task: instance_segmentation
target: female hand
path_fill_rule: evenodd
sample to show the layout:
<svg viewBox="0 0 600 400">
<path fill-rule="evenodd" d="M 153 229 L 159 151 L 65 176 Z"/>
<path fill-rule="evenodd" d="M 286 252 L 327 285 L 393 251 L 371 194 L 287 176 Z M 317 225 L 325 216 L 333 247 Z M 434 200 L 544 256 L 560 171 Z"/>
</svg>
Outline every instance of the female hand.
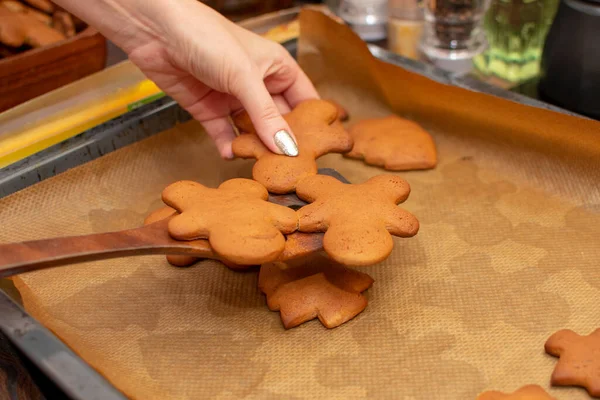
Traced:
<svg viewBox="0 0 600 400">
<path fill-rule="evenodd" d="M 153 81 L 203 125 L 224 158 L 233 158 L 231 146 L 235 133 L 228 119 L 230 115 L 242 109 L 247 111 L 261 139 L 271 151 L 292 156 L 299 154 L 293 134 L 281 114 L 288 112 L 301 101 L 318 97 L 316 90 L 295 61 L 283 47 L 246 30 L 231 22 L 213 10 L 196 0 L 155 0 L 151 2 L 140 0 L 56 0 L 56 2 L 93 26 L 126 52 L 131 60 Z"/>
</svg>

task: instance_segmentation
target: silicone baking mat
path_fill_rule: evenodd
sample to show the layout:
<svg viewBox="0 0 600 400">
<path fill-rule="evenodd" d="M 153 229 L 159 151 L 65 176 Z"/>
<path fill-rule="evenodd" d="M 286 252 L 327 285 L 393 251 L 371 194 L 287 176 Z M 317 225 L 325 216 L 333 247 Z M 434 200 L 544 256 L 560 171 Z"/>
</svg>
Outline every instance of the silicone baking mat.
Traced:
<svg viewBox="0 0 600 400">
<path fill-rule="evenodd" d="M 302 31 L 298 58 L 323 95 L 335 99 L 349 109 L 351 122 L 393 112 L 419 121 L 434 135 L 441 160 L 436 170 L 402 173 L 412 186 L 412 194 L 404 206 L 421 220 L 421 230 L 415 238 L 397 240 L 392 257 L 377 266 L 359 269 L 375 278 L 367 309 L 355 319 L 330 331 L 314 320 L 290 331 L 283 330 L 277 313 L 270 312 L 257 288 L 257 272 L 235 273 L 210 260 L 186 269 L 171 268 L 161 256 L 108 260 L 22 275 L 14 279 L 27 309 L 128 396 L 135 399 L 264 398 L 315 398 L 474 399 L 479 392 L 489 389 L 511 391 L 530 382 L 542 385 L 559 399 L 588 399 L 582 389 L 548 389 L 548 381 L 556 360 L 544 354 L 543 343 L 555 331 L 566 327 L 585 335 L 600 326 L 600 123 L 535 108 L 437 83 L 375 59 L 349 29 L 316 12 L 306 11 L 301 16 Z M 1 242 L 116 230 L 140 225 L 148 212 L 158 207 L 161 189 L 175 180 L 190 179 L 215 186 L 227 178 L 250 177 L 251 161 L 222 161 L 198 124 L 191 121 L 117 151 L 0 200 Z M 362 181 L 383 171 L 334 154 L 320 159 L 320 166 L 334 168 L 352 182 Z"/>
</svg>

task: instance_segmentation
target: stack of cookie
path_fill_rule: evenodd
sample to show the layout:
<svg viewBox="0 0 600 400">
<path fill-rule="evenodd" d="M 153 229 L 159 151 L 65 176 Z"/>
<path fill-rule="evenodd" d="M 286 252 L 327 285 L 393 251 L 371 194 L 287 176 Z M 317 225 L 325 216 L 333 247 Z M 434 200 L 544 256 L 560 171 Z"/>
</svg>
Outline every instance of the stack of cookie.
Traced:
<svg viewBox="0 0 600 400">
<path fill-rule="evenodd" d="M 361 122 L 349 133 L 340 122 L 348 116 L 340 105 L 324 100 L 309 100 L 300 104 L 285 117 L 296 137 L 299 150 L 297 158 L 271 153 L 258 137 L 248 115 L 243 113 L 233 118 L 240 135 L 233 141 L 233 152 L 238 157 L 256 159 L 253 169 L 253 180 L 237 179 L 228 180 L 215 189 L 190 181 L 175 182 L 163 191 L 162 198 L 167 207 L 157 210 L 146 219 L 146 224 L 171 217 L 168 225 L 169 235 L 178 240 L 208 239 L 213 252 L 230 268 L 241 269 L 260 264 L 259 287 L 266 295 L 269 308 L 280 311 L 284 327 L 290 328 L 317 317 L 329 328 L 338 326 L 360 313 L 367 305 L 366 299 L 361 293 L 370 287 L 373 281 L 368 275 L 352 270 L 347 267 L 373 265 L 386 259 L 393 250 L 393 236 L 409 238 L 418 233 L 419 223 L 413 215 L 397 206 L 408 198 L 410 191 L 409 183 L 397 176 L 388 174 L 377 175 L 361 184 L 345 184 L 330 176 L 319 175 L 316 159 L 328 153 L 344 153 L 351 157 L 362 157 L 366 162 L 398 169 L 430 168 L 435 166 L 435 149 L 432 138 L 417 125 L 395 117 Z M 328 256 L 314 254 L 289 262 L 280 262 L 281 256 L 295 232 L 322 235 L 323 249 Z M 281 205 L 268 202 L 269 193 L 282 195 L 292 193 L 309 204 L 296 211 Z M 190 265 L 198 260 L 184 256 L 168 256 L 168 262 L 178 266 Z M 402 147 L 402 138 L 409 149 Z"/>
<path fill-rule="evenodd" d="M 81 25 L 80 21 L 48 0 L 0 0 L 0 58 L 11 56 L 27 50 L 55 43 L 75 35 L 77 26 Z"/>
</svg>

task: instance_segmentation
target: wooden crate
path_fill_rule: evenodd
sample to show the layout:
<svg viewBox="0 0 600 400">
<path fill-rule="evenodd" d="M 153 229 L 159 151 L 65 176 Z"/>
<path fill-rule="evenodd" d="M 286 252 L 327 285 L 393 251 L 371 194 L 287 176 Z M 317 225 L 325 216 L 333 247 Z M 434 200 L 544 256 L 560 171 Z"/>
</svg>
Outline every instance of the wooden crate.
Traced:
<svg viewBox="0 0 600 400">
<path fill-rule="evenodd" d="M 75 36 L 47 46 L 30 50 L 23 53 L 0 60 L 0 112 L 22 103 L 98 71 L 104 69 L 106 58 L 106 39 L 93 28 L 87 27 Z"/>
<path fill-rule="evenodd" d="M 203 2 L 223 14 L 227 17 L 233 20 L 239 20 L 266 13 L 294 6 L 294 0 L 203 0 Z"/>
</svg>

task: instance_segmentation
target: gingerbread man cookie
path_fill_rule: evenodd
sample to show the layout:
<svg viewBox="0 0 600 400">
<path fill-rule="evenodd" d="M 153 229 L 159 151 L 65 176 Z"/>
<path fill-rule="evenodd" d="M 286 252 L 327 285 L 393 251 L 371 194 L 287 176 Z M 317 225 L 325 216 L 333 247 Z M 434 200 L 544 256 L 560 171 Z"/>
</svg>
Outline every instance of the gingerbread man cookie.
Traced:
<svg viewBox="0 0 600 400">
<path fill-rule="evenodd" d="M 247 113 L 243 112 L 233 118 L 235 125 L 242 134 L 235 138 L 232 145 L 234 155 L 243 158 L 257 158 L 253 168 L 253 178 L 265 186 L 271 193 L 284 194 L 293 192 L 298 182 L 305 177 L 317 174 L 317 166 L 316 159 L 328 153 L 335 152 L 341 153 L 351 150 L 353 142 L 351 138 L 337 118 L 337 110 L 335 106 L 325 100 L 309 100 L 299 104 L 294 110 L 284 116 L 296 136 L 299 151 L 299 155 L 295 157 L 275 154 L 269 151 L 258 137 Z"/>
<path fill-rule="evenodd" d="M 435 144 L 430 134 L 414 122 L 393 115 L 384 118 L 370 119 L 359 122 L 350 128 L 349 132 L 354 141 L 354 148 L 344 156 L 351 158 L 363 159 L 367 164 L 382 167 L 388 170 L 397 171 L 428 169 L 434 168 L 437 163 L 437 157 Z"/>
<path fill-rule="evenodd" d="M 555 398 L 550 396 L 545 390 L 538 385 L 527 385 L 510 394 L 506 394 L 498 391 L 488 391 L 481 394 L 477 397 L 477 400 L 556 400 Z"/>
<path fill-rule="evenodd" d="M 396 206 L 408 198 L 410 191 L 409 184 L 401 178 L 393 175 L 382 175 L 376 176 L 361 184 L 345 184 L 329 176 L 319 175 L 305 178 L 297 185 L 296 192 L 299 198 L 312 203 L 298 210 L 300 232 L 325 232 L 323 242 L 324 248 L 330 257 L 341 264 L 359 266 L 374 264 L 388 258 L 393 248 L 393 241 L 391 235 L 402 237 L 412 237 L 418 232 L 419 222 L 413 215 Z"/>
<path fill-rule="evenodd" d="M 163 202 L 181 213 L 171 218 L 168 227 L 170 236 L 178 240 L 190 240 L 207 238 L 214 252 L 224 259 L 239 265 L 255 265 L 276 260 L 283 251 L 285 246 L 284 234 L 293 233 L 297 228 L 297 217 L 294 211 L 286 207 L 267 202 L 268 191 L 260 183 L 247 179 L 232 179 L 222 183 L 217 189 L 208 188 L 198 183 L 190 181 L 179 181 L 167 187 L 162 194 Z"/>
<path fill-rule="evenodd" d="M 289 260 L 306 256 L 316 251 L 322 250 L 322 246 L 318 247 L 318 243 L 322 243 L 322 234 L 295 232 L 286 236 L 286 239 L 284 251 L 280 254 L 279 260 Z M 158 209 L 149 214 L 144 221 L 144 225 L 148 225 L 173 216 L 177 214 L 177 211 L 170 207 L 166 206 Z M 191 256 L 179 255 L 167 255 L 166 258 L 171 265 L 178 267 L 189 267 L 202 259 Z M 221 262 L 231 269 L 237 271 L 249 269 L 252 265 L 238 265 L 221 259 Z M 200 240 L 207 240 L 205 239 L 197 239 Z"/>
<path fill-rule="evenodd" d="M 269 309 L 280 312 L 280 316 L 283 324 L 286 329 L 292 328 L 317 317 L 326 328 L 334 328 L 353 318 L 365 309 L 367 305 L 367 298 L 361 294 L 372 285 L 373 280 L 369 275 L 349 269 L 334 263 L 322 255 L 314 255 L 308 258 L 292 263 L 277 262 L 262 265 L 259 275 L 259 288 L 266 296 Z"/>
<path fill-rule="evenodd" d="M 565 329 L 557 332 L 550 337 L 545 344 L 545 351 L 549 354 L 560 358 L 555 368 L 551 377 L 551 384 L 561 386 L 580 386 L 585 388 L 591 397 L 600 397 L 600 329 L 597 329 L 589 335 L 585 336 L 581 336 L 571 330 Z"/>
</svg>

